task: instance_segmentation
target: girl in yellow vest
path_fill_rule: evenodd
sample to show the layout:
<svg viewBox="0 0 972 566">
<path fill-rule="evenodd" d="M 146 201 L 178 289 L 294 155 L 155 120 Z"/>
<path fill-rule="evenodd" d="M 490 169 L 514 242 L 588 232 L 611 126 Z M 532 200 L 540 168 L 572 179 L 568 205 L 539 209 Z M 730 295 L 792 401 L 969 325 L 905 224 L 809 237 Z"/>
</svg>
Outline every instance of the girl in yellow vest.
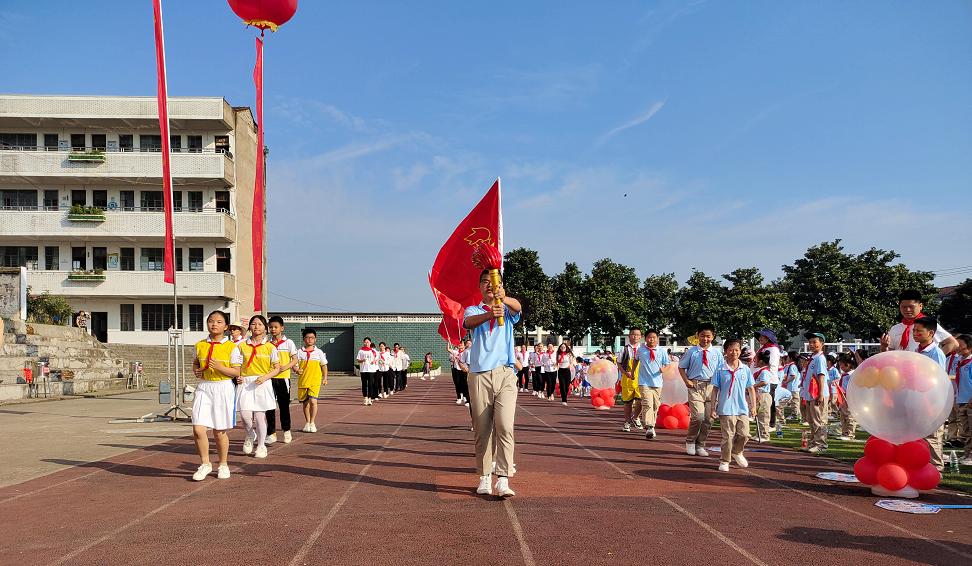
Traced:
<svg viewBox="0 0 972 566">
<path fill-rule="evenodd" d="M 194 481 L 203 481 L 212 471 L 209 452 L 208 431 L 212 429 L 219 459 L 217 474 L 218 479 L 229 479 L 228 455 L 229 441 L 227 431 L 235 427 L 236 399 L 233 377 L 238 371 L 221 371 L 216 368 L 221 365 L 230 370 L 232 353 L 236 345 L 224 335 L 230 320 L 225 312 L 217 310 L 209 314 L 207 321 L 209 339 L 199 341 L 195 346 L 196 353 L 193 362 L 193 372 L 200 381 L 195 389 L 192 417 L 193 433 L 201 464 L 193 476 Z"/>
<path fill-rule="evenodd" d="M 267 431 L 267 423 L 265 411 L 271 410 L 277 405 L 270 379 L 280 373 L 279 359 L 276 348 L 266 340 L 267 322 L 262 315 L 254 315 L 249 322 L 250 338 L 235 347 L 232 353 L 230 361 L 231 368 L 226 368 L 230 376 L 235 372 L 237 376 L 237 406 L 244 424 L 245 436 L 243 447 L 244 454 L 253 453 L 256 458 L 264 458 L 268 455 L 265 443 Z M 222 365 L 214 360 L 218 372 Z M 256 448 L 254 452 L 254 436 L 256 441 Z"/>
<path fill-rule="evenodd" d="M 303 404 L 303 412 L 306 423 L 302 431 L 309 433 L 317 432 L 316 423 L 316 418 L 318 411 L 318 401 L 322 385 L 327 386 L 327 358 L 323 351 L 316 347 L 316 332 L 312 329 L 306 329 L 303 333 L 304 348 L 297 352 L 299 378 L 298 379 L 298 400 Z"/>
</svg>

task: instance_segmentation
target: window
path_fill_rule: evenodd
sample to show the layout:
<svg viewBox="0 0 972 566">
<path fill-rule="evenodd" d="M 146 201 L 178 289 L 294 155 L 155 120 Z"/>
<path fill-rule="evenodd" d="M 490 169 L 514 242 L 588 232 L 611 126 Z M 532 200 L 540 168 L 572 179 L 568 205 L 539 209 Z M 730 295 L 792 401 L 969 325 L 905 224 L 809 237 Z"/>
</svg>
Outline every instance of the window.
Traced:
<svg viewBox="0 0 972 566">
<path fill-rule="evenodd" d="M 70 134 L 71 146 L 72 149 L 78 151 L 82 151 L 86 148 L 85 138 L 85 134 Z"/>
<path fill-rule="evenodd" d="M 181 139 L 181 135 L 170 135 L 170 150 L 173 152 L 181 152 L 181 146 L 182 148 Z"/>
<path fill-rule="evenodd" d="M 230 147 L 229 136 L 223 135 L 218 135 L 214 137 L 215 152 L 220 153 L 229 153 Z"/>
<path fill-rule="evenodd" d="M 203 322 L 203 305 L 197 305 L 189 304 L 189 318 L 188 325 L 190 331 L 204 331 Z"/>
<path fill-rule="evenodd" d="M 177 212 L 181 212 L 183 207 L 182 202 L 182 191 L 173 191 L 173 209 Z"/>
<path fill-rule="evenodd" d="M 135 253 L 134 248 L 120 248 L 120 270 L 127 271 L 135 271 Z"/>
<path fill-rule="evenodd" d="M 86 206 L 87 202 L 86 191 L 84 190 L 71 190 L 71 202 L 72 206 Z"/>
<path fill-rule="evenodd" d="M 189 248 L 189 271 L 204 271 L 203 248 Z"/>
<path fill-rule="evenodd" d="M 87 270 L 86 251 L 86 247 L 72 247 L 72 270 Z"/>
<path fill-rule="evenodd" d="M 44 190 L 44 198 L 43 205 L 46 210 L 51 210 L 55 211 L 58 210 L 58 199 L 59 195 L 57 190 Z"/>
<path fill-rule="evenodd" d="M 140 269 L 143 271 L 162 271 L 164 267 L 164 248 L 141 248 L 141 262 Z"/>
<path fill-rule="evenodd" d="M 183 271 L 183 248 L 175 248 L 175 271 Z"/>
<path fill-rule="evenodd" d="M 120 331 L 134 331 L 134 321 L 135 317 L 134 312 L 134 304 L 120 304 Z"/>
<path fill-rule="evenodd" d="M 44 134 L 44 149 L 47 151 L 56 151 L 59 146 L 59 138 L 58 134 Z"/>
<path fill-rule="evenodd" d="M 106 136 L 105 134 L 91 134 L 91 144 L 94 149 L 103 151 L 107 148 Z"/>
<path fill-rule="evenodd" d="M 229 273 L 231 272 L 230 266 L 231 262 L 230 248 L 216 248 L 216 269 L 218 272 Z"/>
<path fill-rule="evenodd" d="M 215 191 L 215 205 L 217 210 L 228 213 L 231 212 L 230 203 L 230 196 L 229 191 Z"/>
<path fill-rule="evenodd" d="M 129 152 L 133 151 L 134 141 L 134 134 L 119 134 L 119 145 L 120 151 Z"/>
<path fill-rule="evenodd" d="M 129 211 L 134 210 L 135 206 L 135 192 L 131 190 L 120 190 L 120 196 L 121 206 L 123 210 Z"/>
<path fill-rule="evenodd" d="M 140 207 L 142 210 L 157 211 L 162 211 L 164 206 L 163 195 L 163 191 L 141 191 L 140 194 L 141 199 L 140 202 Z"/>
<path fill-rule="evenodd" d="M 107 247 L 92 247 L 92 267 L 96 270 L 107 270 Z"/>
<path fill-rule="evenodd" d="M 203 204 L 203 193 L 200 191 L 188 191 L 188 206 L 189 210 L 197 212 L 202 210 Z"/>
<path fill-rule="evenodd" d="M 193 153 L 197 153 L 202 151 L 202 135 L 187 135 L 188 147 L 188 151 Z"/>
<path fill-rule="evenodd" d="M 99 208 L 103 210 L 107 209 L 108 205 L 107 190 L 93 190 L 93 206 Z"/>
<path fill-rule="evenodd" d="M 37 209 L 37 190 L 2 190 L 0 193 L 0 200 L 3 208 L 32 208 Z"/>
<path fill-rule="evenodd" d="M 0 133 L 0 147 L 5 148 L 35 150 L 37 146 L 37 134 L 29 133 Z"/>
<path fill-rule="evenodd" d="M 5 267 L 27 267 L 29 263 L 36 266 L 38 258 L 38 247 L 16 246 L 0 246 L 0 266 Z"/>
<path fill-rule="evenodd" d="M 143 304 L 141 308 L 141 329 L 144 331 L 166 331 L 175 325 L 174 310 L 172 304 Z M 183 312 L 182 305 L 179 305 L 178 313 L 179 315 L 179 328 L 183 327 L 181 321 Z"/>
<path fill-rule="evenodd" d="M 45 265 L 44 269 L 51 271 L 59 269 L 59 248 L 56 246 L 45 246 Z"/>
<path fill-rule="evenodd" d="M 149 151 L 161 151 L 161 135 L 139 135 L 140 145 L 140 151 L 144 152 Z"/>
</svg>

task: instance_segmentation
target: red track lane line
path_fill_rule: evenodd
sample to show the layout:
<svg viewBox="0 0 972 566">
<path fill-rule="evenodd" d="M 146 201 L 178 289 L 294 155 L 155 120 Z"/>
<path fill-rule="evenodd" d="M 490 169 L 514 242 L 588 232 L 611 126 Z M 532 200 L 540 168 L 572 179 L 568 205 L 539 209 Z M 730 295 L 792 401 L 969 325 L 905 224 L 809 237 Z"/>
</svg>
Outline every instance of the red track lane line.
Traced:
<svg viewBox="0 0 972 566">
<path fill-rule="evenodd" d="M 317 527 L 304 543 L 289 563 L 290 565 L 302 564 L 307 555 L 322 535 L 326 527 L 349 499 L 351 493 L 364 475 L 383 453 L 403 427 L 407 423 L 418 408 L 425 400 L 432 388 L 428 388 L 420 401 L 413 404 L 412 409 L 404 419 L 376 452 L 369 463 L 362 468 L 342 495 L 320 522 Z"/>
<path fill-rule="evenodd" d="M 658 499 L 662 501 L 700 526 L 755 565 L 760 566 L 768 565 L 741 547 L 725 535 L 692 513 L 668 498 L 660 495 Z M 541 423 L 615 470 L 627 479 L 634 479 L 633 475 L 606 459 L 596 452 L 579 443 L 573 438 L 550 425 L 542 419 L 524 407 L 517 406 Z"/>
<path fill-rule="evenodd" d="M 167 502 L 101 537 L 48 564 L 57 565 L 66 563 L 86 551 L 112 538 L 130 528 L 182 501 L 188 497 L 197 493 L 211 486 L 216 485 L 218 481 L 207 481 L 202 485 Z M 273 451 L 276 452 L 303 443 L 298 439 Z M 344 419 L 362 410 L 364 407 L 358 407 L 339 419 Z M 237 467 L 235 471 L 239 471 L 257 462 L 248 462 Z M 321 427 L 322 429 L 338 422 L 335 420 Z"/>
</svg>

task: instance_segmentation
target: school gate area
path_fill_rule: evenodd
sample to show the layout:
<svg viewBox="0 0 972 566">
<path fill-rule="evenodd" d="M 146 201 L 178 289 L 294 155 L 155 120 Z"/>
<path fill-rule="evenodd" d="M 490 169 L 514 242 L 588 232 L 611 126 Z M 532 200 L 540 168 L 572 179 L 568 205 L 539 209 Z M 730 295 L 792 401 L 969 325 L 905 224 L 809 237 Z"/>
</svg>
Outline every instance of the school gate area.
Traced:
<svg viewBox="0 0 972 566">
<path fill-rule="evenodd" d="M 447 368 L 448 356 L 445 343 L 437 332 L 441 317 L 440 313 L 306 313 L 283 312 L 270 314 L 282 317 L 285 322 L 285 334 L 301 347 L 303 343 L 301 339 L 304 328 L 313 328 L 317 335 L 317 346 L 327 354 L 329 370 L 335 372 L 353 372 L 355 356 L 365 337 L 370 337 L 376 344 L 384 340 L 390 348 L 396 341 L 407 349 L 412 362 L 421 361 L 426 352 L 433 352 L 433 359 Z"/>
</svg>

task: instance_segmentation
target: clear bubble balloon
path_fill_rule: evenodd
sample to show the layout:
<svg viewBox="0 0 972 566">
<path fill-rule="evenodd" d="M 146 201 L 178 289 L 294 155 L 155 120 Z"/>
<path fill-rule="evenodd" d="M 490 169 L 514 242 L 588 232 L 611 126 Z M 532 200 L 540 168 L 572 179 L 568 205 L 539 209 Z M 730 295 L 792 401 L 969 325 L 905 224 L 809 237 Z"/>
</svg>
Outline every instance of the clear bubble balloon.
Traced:
<svg viewBox="0 0 972 566">
<path fill-rule="evenodd" d="M 618 371 L 617 366 L 608 360 L 604 359 L 593 362 L 589 367 L 587 379 L 593 389 L 601 389 L 614 388 L 618 378 Z"/>
<path fill-rule="evenodd" d="M 848 385 L 847 400 L 851 413 L 860 425 L 871 434 L 895 444 L 901 444 L 926 437 L 940 427 L 948 417 L 954 401 L 954 391 L 944 369 L 938 364 L 924 355 L 907 351 L 889 351 L 868 358 L 852 374 Z"/>
<path fill-rule="evenodd" d="M 688 402 L 688 390 L 678 371 L 678 366 L 675 362 L 662 368 L 663 384 L 661 392 L 661 403 L 669 405 L 676 405 Z"/>
</svg>

